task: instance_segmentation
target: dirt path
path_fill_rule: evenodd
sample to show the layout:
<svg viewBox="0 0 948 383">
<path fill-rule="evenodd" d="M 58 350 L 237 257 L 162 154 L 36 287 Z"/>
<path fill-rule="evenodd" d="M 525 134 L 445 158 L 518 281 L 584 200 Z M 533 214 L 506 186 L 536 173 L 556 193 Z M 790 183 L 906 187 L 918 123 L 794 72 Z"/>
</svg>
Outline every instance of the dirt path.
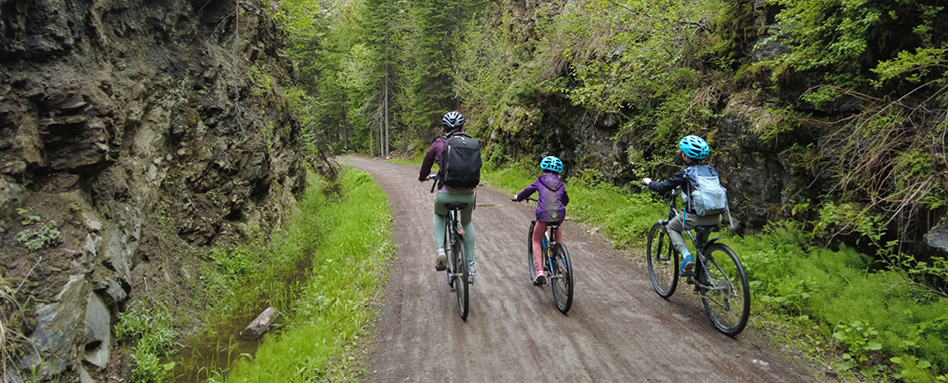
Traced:
<svg viewBox="0 0 948 383">
<path fill-rule="evenodd" d="M 681 291 L 667 301 L 654 294 L 646 272 L 602 239 L 588 233 L 578 224 L 566 222 L 563 235 L 574 264 L 576 288 L 571 312 L 565 316 L 555 308 L 549 286 L 533 287 L 529 281 L 526 263 L 526 231 L 533 214 L 530 205 L 511 202 L 508 194 L 482 187 L 478 191 L 474 222 L 477 235 L 475 254 L 478 275 L 471 291 L 470 315 L 465 323 L 457 314 L 453 293 L 446 283 L 444 273 L 434 271 L 434 240 L 432 232 L 433 194 L 429 194 L 430 182 L 417 182 L 418 168 L 365 158 L 347 157 L 342 162 L 371 173 L 388 195 L 393 210 L 397 252 L 386 291 L 374 346 L 370 348 L 371 364 L 366 375 L 368 382 L 528 382 L 544 380 L 562 382 L 814 382 L 814 373 L 764 351 L 749 329 L 735 339 L 717 333 L 689 290 Z"/>
</svg>

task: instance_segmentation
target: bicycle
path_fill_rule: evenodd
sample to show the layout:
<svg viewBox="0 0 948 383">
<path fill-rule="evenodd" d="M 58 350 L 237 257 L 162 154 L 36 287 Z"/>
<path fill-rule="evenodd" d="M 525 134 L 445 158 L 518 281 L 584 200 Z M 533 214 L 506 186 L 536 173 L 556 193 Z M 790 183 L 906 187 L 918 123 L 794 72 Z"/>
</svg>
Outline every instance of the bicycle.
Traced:
<svg viewBox="0 0 948 383">
<path fill-rule="evenodd" d="M 542 251 L 542 262 L 544 266 L 544 272 L 550 281 L 555 304 L 560 313 L 566 314 L 571 308 L 574 288 L 572 265 L 567 248 L 564 243 L 556 241 L 553 231 L 561 226 L 558 224 L 547 226 L 547 231 L 541 241 Z M 540 286 L 534 280 L 536 269 L 534 262 L 532 237 L 537 220 L 532 220 L 529 228 L 527 240 L 527 258 L 529 270 L 529 278 L 535 286 Z M 525 200 L 539 203 L 539 199 L 527 198 Z"/>
<path fill-rule="evenodd" d="M 688 278 L 687 283 L 693 285 L 696 292 L 700 294 L 705 311 L 718 331 L 732 337 L 740 333 L 746 325 L 750 310 L 750 298 L 749 285 L 746 273 L 736 253 L 727 245 L 716 242 L 725 237 L 719 236 L 709 239 L 710 233 L 720 231 L 719 225 L 697 226 L 693 231 L 686 231 L 696 249 L 696 258 L 694 276 Z M 669 208 L 668 219 L 660 220 L 651 227 L 647 240 L 647 259 L 649 275 L 653 286 L 659 296 L 668 299 L 675 291 L 679 277 L 679 254 L 672 246 L 666 227 L 667 223 L 679 213 L 675 205 L 676 190 L 672 190 L 663 197 Z"/>
<path fill-rule="evenodd" d="M 467 207 L 467 203 L 452 202 L 443 204 L 448 210 L 446 217 L 445 243 L 447 283 L 455 292 L 459 315 L 465 322 L 469 312 L 469 286 L 472 282 L 469 277 L 469 266 L 464 247 L 463 228 L 460 221 L 461 210 Z M 436 183 L 432 185 L 431 191 L 433 194 L 438 178 L 436 174 L 429 177 Z"/>
</svg>

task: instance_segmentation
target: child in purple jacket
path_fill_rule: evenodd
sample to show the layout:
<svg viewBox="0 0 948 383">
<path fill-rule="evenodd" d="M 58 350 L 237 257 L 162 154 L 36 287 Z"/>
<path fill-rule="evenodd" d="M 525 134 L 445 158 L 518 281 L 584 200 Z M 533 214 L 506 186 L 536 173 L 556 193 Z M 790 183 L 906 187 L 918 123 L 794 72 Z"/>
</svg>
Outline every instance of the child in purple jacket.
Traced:
<svg viewBox="0 0 948 383">
<path fill-rule="evenodd" d="M 534 263 L 537 271 L 534 280 L 535 285 L 543 284 L 545 276 L 543 271 L 542 258 L 541 240 L 545 233 L 548 225 L 562 223 L 566 213 L 565 205 L 570 201 L 563 182 L 558 175 L 563 171 L 563 162 L 555 156 L 546 156 L 541 162 L 540 166 L 543 172 L 533 183 L 514 196 L 514 200 L 519 201 L 531 196 L 534 192 L 538 193 L 538 205 L 536 212 L 537 221 L 532 236 Z M 554 231 L 556 241 L 562 241 L 562 229 L 557 227 Z"/>
</svg>

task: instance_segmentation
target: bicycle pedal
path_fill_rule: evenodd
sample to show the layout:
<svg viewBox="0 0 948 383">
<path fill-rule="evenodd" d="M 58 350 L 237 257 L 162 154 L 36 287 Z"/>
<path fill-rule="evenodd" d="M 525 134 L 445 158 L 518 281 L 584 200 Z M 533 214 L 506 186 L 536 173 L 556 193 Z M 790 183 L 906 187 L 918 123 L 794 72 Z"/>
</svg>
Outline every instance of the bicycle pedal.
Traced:
<svg viewBox="0 0 948 383">
<path fill-rule="evenodd" d="M 694 277 L 688 277 L 686 281 L 686 284 L 691 285 L 695 285 L 695 281 Z"/>
</svg>

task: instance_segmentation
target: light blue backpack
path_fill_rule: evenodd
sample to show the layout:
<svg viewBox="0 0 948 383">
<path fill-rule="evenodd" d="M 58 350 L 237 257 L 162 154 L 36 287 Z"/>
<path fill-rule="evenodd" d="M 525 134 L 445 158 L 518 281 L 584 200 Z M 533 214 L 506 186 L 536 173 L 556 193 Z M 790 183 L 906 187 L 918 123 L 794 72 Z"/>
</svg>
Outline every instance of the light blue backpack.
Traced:
<svg viewBox="0 0 948 383">
<path fill-rule="evenodd" d="M 686 203 L 689 203 L 696 215 L 703 216 L 723 213 L 728 210 L 728 202 L 726 194 L 726 190 L 721 184 L 718 173 L 715 168 L 707 165 L 693 165 L 686 168 L 686 173 L 690 182 L 690 190 L 682 195 Z"/>
</svg>

